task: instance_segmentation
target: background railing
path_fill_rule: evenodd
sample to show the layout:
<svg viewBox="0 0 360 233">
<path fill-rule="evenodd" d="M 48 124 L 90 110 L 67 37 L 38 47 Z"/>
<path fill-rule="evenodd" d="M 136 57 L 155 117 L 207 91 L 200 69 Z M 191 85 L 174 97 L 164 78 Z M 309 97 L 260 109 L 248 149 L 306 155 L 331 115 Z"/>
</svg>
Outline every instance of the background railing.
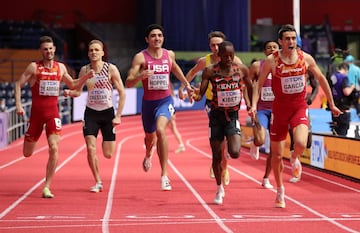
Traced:
<svg viewBox="0 0 360 233">
<path fill-rule="evenodd" d="M 7 132 L 8 144 L 9 144 L 21 137 L 25 134 L 28 124 L 29 118 L 28 118 L 31 108 L 32 103 L 31 101 L 23 103 L 23 107 L 26 112 L 26 116 L 20 116 L 16 114 L 16 107 L 12 107 L 6 110 L 8 122 L 7 123 Z M 62 124 L 66 124 L 71 123 L 72 119 L 72 115 L 71 111 L 72 107 L 72 99 L 69 97 L 59 96 L 59 102 L 58 100 L 59 107 L 60 117 L 62 121 Z"/>
</svg>

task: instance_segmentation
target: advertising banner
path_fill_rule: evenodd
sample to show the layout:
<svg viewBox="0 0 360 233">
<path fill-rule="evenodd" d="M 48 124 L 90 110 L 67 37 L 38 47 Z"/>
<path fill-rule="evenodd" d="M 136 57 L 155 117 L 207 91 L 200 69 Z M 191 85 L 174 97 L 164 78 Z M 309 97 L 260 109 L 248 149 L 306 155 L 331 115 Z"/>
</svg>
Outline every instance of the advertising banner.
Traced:
<svg viewBox="0 0 360 233">
<path fill-rule="evenodd" d="M 311 148 L 305 150 L 303 154 L 299 157 L 302 163 L 310 165 L 314 167 L 330 171 L 350 177 L 360 179 L 360 146 L 359 139 L 341 137 L 337 137 L 332 135 L 318 134 L 312 134 L 312 143 Z M 253 137 L 251 128 L 250 126 L 242 125 L 242 146 L 249 148 L 252 142 Z M 285 158 L 290 158 L 290 139 L 288 135 L 285 145 L 285 150 L 283 156 Z"/>
</svg>

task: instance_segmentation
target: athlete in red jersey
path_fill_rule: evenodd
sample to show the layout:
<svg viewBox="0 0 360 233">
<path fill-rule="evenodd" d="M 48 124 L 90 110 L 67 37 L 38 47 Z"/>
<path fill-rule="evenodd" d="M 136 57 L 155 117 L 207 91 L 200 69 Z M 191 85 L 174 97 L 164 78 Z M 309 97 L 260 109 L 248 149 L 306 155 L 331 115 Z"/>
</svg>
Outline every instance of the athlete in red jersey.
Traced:
<svg viewBox="0 0 360 233">
<path fill-rule="evenodd" d="M 46 133 L 49 146 L 49 157 L 46 170 L 46 178 L 42 194 L 44 198 L 50 198 L 54 197 L 50 190 L 51 183 L 56 167 L 58 159 L 58 144 L 60 140 L 61 124 L 58 107 L 58 98 L 60 91 L 60 83 L 64 82 L 69 88 L 74 89 L 82 85 L 86 80 L 92 76 L 91 73 L 79 79 L 75 80 L 69 75 L 64 64 L 59 62 L 54 61 L 56 48 L 51 37 L 45 36 L 40 38 L 40 49 L 42 56 L 42 61 L 35 62 L 31 62 L 15 84 L 15 90 L 16 110 L 18 115 L 24 115 L 25 111 L 22 106 L 21 99 L 21 88 L 25 83 L 29 82 L 32 93 L 32 105 L 29 126 L 25 135 L 23 147 L 23 153 L 26 158 L 33 154 L 36 144 L 45 126 Z"/>
<path fill-rule="evenodd" d="M 308 132 L 308 120 L 306 114 L 307 105 L 305 100 L 306 90 L 306 79 L 305 75 L 308 68 L 318 80 L 329 102 L 329 107 L 334 115 L 338 115 L 342 113 L 334 104 L 330 88 L 327 81 L 312 56 L 302 51 L 296 49 L 296 29 L 291 25 L 283 25 L 279 31 L 278 36 L 278 41 L 282 49 L 266 58 L 264 65 L 259 77 L 259 86 L 254 86 L 252 107 L 249 111 L 250 116 L 254 117 L 256 110 L 256 105 L 259 98 L 259 91 L 263 85 L 269 73 L 272 73 L 272 88 L 275 98 L 273 103 L 272 122 L 270 129 L 271 148 L 272 158 L 272 165 L 277 186 L 277 194 L 274 207 L 285 208 L 285 202 L 284 198 L 285 192 L 282 175 L 284 166 L 282 162 L 282 156 L 284 152 L 286 138 L 289 125 L 293 132 L 294 138 L 294 151 L 292 161 L 294 161 L 306 148 Z M 296 169 L 296 164 L 293 164 Z"/>
<path fill-rule="evenodd" d="M 211 90 L 213 97 L 210 103 L 211 108 L 209 116 L 209 122 L 210 134 L 209 138 L 212 151 L 212 166 L 218 188 L 214 200 L 214 204 L 222 204 L 225 193 L 221 178 L 222 170 L 221 162 L 222 160 L 222 144 L 226 135 L 228 146 L 228 152 L 232 158 L 238 158 L 240 154 L 241 140 L 241 131 L 238 119 L 238 112 L 240 108 L 240 102 L 242 97 L 243 79 L 247 77 L 249 72 L 247 67 L 242 64 L 234 63 L 234 56 L 235 52 L 232 42 L 225 41 L 219 44 L 219 50 L 218 54 L 220 58 L 219 62 L 205 68 L 203 72 L 200 88 L 195 91 L 199 94 L 191 96 L 195 101 L 199 101 L 205 93 L 209 83 L 213 86 Z M 252 87 L 249 81 L 247 87 Z"/>
</svg>

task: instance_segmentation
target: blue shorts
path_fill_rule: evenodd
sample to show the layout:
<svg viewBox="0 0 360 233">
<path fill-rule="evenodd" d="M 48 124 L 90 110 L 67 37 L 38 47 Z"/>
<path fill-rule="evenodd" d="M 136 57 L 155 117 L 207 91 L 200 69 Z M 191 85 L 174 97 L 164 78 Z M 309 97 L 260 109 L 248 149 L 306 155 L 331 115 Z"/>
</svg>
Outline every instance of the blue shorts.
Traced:
<svg viewBox="0 0 360 233">
<path fill-rule="evenodd" d="M 142 118 L 143 128 L 146 134 L 147 133 L 151 133 L 155 132 L 156 128 L 156 124 L 158 117 L 163 116 L 170 120 L 170 118 L 174 115 L 175 111 L 174 107 L 173 106 L 173 100 L 171 96 L 166 97 L 166 98 L 158 100 L 143 100 L 142 103 Z"/>
<path fill-rule="evenodd" d="M 262 110 L 258 110 L 257 113 L 260 125 L 264 127 L 265 129 L 269 130 L 270 126 L 270 121 L 272 112 L 273 111 L 269 109 L 266 109 Z"/>
</svg>

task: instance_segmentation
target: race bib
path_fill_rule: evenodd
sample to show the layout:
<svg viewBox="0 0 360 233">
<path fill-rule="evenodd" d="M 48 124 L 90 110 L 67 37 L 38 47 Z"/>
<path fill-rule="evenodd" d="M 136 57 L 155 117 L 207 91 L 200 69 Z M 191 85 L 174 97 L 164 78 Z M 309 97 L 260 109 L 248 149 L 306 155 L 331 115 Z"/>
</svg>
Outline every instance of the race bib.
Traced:
<svg viewBox="0 0 360 233">
<path fill-rule="evenodd" d="M 59 94 L 60 86 L 60 82 L 55 80 L 40 80 L 39 85 L 39 95 L 44 96 L 58 96 Z"/>
<path fill-rule="evenodd" d="M 57 118 L 54 118 L 55 124 L 57 130 L 61 130 L 62 126 L 62 124 L 61 119 Z"/>
<path fill-rule="evenodd" d="M 241 97 L 240 90 L 231 90 L 229 91 L 219 91 L 217 92 L 218 100 L 218 106 L 221 107 L 232 107 L 237 105 L 240 103 Z"/>
<path fill-rule="evenodd" d="M 300 93 L 304 90 L 305 86 L 305 79 L 304 75 L 299 75 L 301 76 L 294 76 L 281 78 L 281 82 L 282 92 L 285 94 L 293 94 Z"/>
<path fill-rule="evenodd" d="M 107 91 L 106 89 L 91 89 L 93 90 L 89 91 L 88 98 L 89 103 L 91 104 L 100 105 L 107 104 L 108 100 L 108 96 Z"/>
<path fill-rule="evenodd" d="M 175 109 L 172 104 L 169 104 L 168 109 L 170 113 L 170 114 L 172 117 L 175 113 Z"/>
<path fill-rule="evenodd" d="M 156 74 L 148 78 L 148 89 L 151 90 L 167 90 L 169 85 L 168 80 L 168 74 Z"/>
<path fill-rule="evenodd" d="M 261 92 L 261 100 L 264 101 L 273 101 L 275 97 L 274 96 L 273 91 L 272 93 L 272 88 L 270 87 L 262 87 Z"/>
</svg>

